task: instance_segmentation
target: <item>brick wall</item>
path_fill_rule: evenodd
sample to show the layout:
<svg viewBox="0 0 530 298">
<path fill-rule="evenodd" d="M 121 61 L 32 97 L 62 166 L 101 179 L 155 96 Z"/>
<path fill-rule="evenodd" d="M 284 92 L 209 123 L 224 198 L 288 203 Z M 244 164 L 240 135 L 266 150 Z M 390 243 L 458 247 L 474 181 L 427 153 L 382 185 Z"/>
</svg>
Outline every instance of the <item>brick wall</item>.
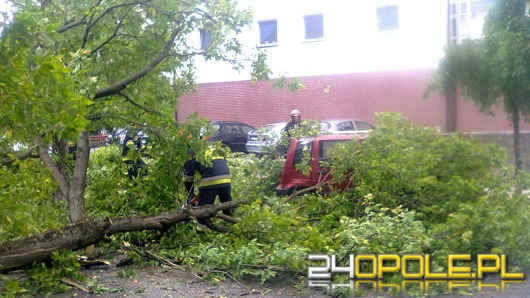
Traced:
<svg viewBox="0 0 530 298">
<path fill-rule="evenodd" d="M 188 115 L 196 111 L 202 117 L 206 117 L 211 120 L 238 120 L 255 126 L 289 120 L 289 112 L 293 109 L 299 109 L 304 119 L 349 118 L 358 118 L 373 123 L 375 112 L 393 111 L 402 113 L 409 121 L 420 125 L 437 127 L 444 132 L 446 125 L 446 98 L 438 94 L 431 94 L 428 99 L 423 99 L 423 93 L 431 78 L 432 69 L 422 69 L 367 73 L 341 74 L 297 78 L 305 85 L 305 89 L 292 93 L 285 89 L 275 90 L 270 82 L 260 82 L 253 84 L 249 81 L 209 83 L 199 85 L 197 92 L 185 94 L 180 100 L 177 112 L 179 121 L 184 121 Z M 459 100 L 456 110 L 456 129 L 464 132 L 513 131 L 512 126 L 500 108 L 495 110 L 496 116 L 487 116 L 478 112 L 471 101 Z M 521 131 L 530 130 L 530 125 L 521 123 Z"/>
</svg>

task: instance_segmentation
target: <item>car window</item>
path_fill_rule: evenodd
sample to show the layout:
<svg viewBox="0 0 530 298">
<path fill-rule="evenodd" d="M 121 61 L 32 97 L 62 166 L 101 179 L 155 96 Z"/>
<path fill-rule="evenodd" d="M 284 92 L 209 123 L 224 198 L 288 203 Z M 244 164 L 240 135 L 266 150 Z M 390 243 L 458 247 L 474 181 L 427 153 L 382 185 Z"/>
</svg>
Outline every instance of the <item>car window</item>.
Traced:
<svg viewBox="0 0 530 298">
<path fill-rule="evenodd" d="M 318 160 L 320 161 L 324 161 L 329 160 L 330 156 L 329 155 L 329 149 L 334 147 L 337 143 L 344 142 L 344 140 L 327 140 L 325 141 L 320 141 L 319 144 L 319 151 Z"/>
<path fill-rule="evenodd" d="M 297 145 L 295 149 L 293 160 L 293 166 L 297 165 L 295 164 L 300 164 L 303 160 L 303 154 L 306 153 L 310 153 L 312 150 L 313 141 L 300 141 Z"/>
<path fill-rule="evenodd" d="M 360 121 L 356 121 L 356 125 L 358 130 L 369 130 L 374 128 L 373 126 L 367 123 Z"/>
<path fill-rule="evenodd" d="M 329 129 L 331 128 L 331 124 L 328 122 L 320 122 L 320 129 L 324 131 Z"/>
<path fill-rule="evenodd" d="M 235 124 L 229 124 L 225 125 L 225 132 L 231 134 L 236 134 L 241 133 L 241 129 L 240 129 L 239 125 Z"/>
<path fill-rule="evenodd" d="M 220 131 L 221 127 L 219 124 L 213 124 L 212 127 L 213 127 L 213 131 L 214 133 Z"/>
<path fill-rule="evenodd" d="M 344 121 L 346 122 L 341 122 L 337 124 L 337 127 L 338 131 L 344 131 L 355 130 L 353 123 L 350 121 Z"/>
<path fill-rule="evenodd" d="M 240 127 L 245 134 L 249 132 L 250 131 L 254 130 L 254 128 L 250 126 L 246 125 L 241 125 Z"/>
</svg>

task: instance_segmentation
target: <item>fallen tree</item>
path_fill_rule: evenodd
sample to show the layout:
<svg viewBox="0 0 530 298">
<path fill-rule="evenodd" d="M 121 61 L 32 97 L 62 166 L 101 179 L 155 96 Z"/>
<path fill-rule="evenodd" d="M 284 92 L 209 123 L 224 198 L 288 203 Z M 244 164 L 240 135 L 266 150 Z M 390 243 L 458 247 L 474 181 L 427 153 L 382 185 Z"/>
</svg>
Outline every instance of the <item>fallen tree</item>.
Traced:
<svg viewBox="0 0 530 298">
<path fill-rule="evenodd" d="M 22 268 L 36 262 L 43 262 L 48 260 L 54 251 L 66 249 L 77 250 L 99 242 L 107 236 L 125 232 L 147 230 L 165 230 L 177 223 L 202 218 L 210 218 L 215 217 L 218 211 L 236 207 L 247 202 L 247 200 L 238 200 L 215 205 L 204 206 L 196 208 L 185 208 L 170 212 L 155 215 L 128 217 L 109 219 L 86 220 L 67 226 L 60 230 L 52 230 L 45 233 L 24 238 L 11 242 L 0 244 L 0 274 Z M 233 222 L 235 220 L 220 216 L 220 218 Z M 213 230 L 219 227 L 210 226 Z"/>
</svg>

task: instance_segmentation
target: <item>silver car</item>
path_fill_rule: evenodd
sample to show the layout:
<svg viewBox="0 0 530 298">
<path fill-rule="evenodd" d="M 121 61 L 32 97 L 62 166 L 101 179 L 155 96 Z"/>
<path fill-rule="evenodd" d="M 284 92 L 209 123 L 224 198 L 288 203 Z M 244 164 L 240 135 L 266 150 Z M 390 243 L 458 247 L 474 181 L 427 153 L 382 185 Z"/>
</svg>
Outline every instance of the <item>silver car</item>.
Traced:
<svg viewBox="0 0 530 298">
<path fill-rule="evenodd" d="M 265 148 L 268 147 L 275 146 L 281 137 L 282 131 L 285 127 L 287 123 L 285 122 L 279 122 L 281 123 L 266 124 L 257 129 L 248 132 L 247 136 L 246 149 L 248 153 L 261 154 L 265 153 Z"/>
<path fill-rule="evenodd" d="M 321 130 L 326 133 L 337 134 L 365 134 L 370 132 L 370 130 L 374 129 L 374 126 L 362 120 L 354 119 L 331 119 L 329 120 L 324 120 L 320 121 Z"/>
</svg>

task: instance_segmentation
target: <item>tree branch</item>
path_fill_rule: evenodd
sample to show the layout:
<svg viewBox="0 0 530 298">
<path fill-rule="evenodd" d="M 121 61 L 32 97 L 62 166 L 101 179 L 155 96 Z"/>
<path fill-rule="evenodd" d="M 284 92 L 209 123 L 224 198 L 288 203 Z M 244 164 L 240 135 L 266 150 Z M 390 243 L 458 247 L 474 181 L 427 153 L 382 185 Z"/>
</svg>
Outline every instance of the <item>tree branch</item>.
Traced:
<svg viewBox="0 0 530 298">
<path fill-rule="evenodd" d="M 117 36 L 117 33 L 121 27 L 125 15 L 127 15 L 128 11 L 127 11 L 123 17 L 117 21 L 117 25 L 112 35 L 100 45 L 94 49 L 91 53 L 91 55 L 96 52 L 105 45 L 109 43 L 113 38 Z M 102 17 L 112 9 L 118 7 L 116 6 L 110 8 L 106 11 L 99 17 L 93 22 L 88 25 L 85 29 L 85 32 L 83 36 L 82 48 L 85 48 L 90 30 Z"/>
<path fill-rule="evenodd" d="M 137 72 L 132 74 L 113 84 L 104 89 L 97 92 L 94 98 L 94 100 L 100 99 L 106 97 L 118 94 L 123 90 L 130 84 L 143 77 L 150 73 L 156 66 L 169 56 L 174 42 L 177 36 L 181 31 L 184 28 L 180 26 L 173 29 L 169 39 L 166 44 L 162 52 L 156 57 L 145 67 Z"/>
<path fill-rule="evenodd" d="M 56 30 L 57 33 L 63 33 L 70 29 L 78 26 L 81 25 L 87 24 L 87 23 L 86 19 L 89 14 L 84 14 L 82 18 L 80 20 L 67 24 L 64 26 Z M 98 0 L 96 4 L 91 8 L 91 10 L 100 5 L 103 0 Z"/>
<path fill-rule="evenodd" d="M 54 180 L 58 182 L 60 190 L 64 197 L 68 198 L 69 189 L 67 180 L 60 172 L 56 165 L 53 162 L 48 152 L 47 148 L 44 144 L 41 136 L 37 135 L 34 139 L 34 142 L 37 147 L 38 154 L 44 164 L 50 171 Z"/>
<path fill-rule="evenodd" d="M 62 27 L 57 29 L 56 32 L 59 33 L 63 33 L 70 29 L 80 25 L 86 24 L 86 14 L 83 18 L 75 22 L 71 23 L 68 24 Z"/>
<path fill-rule="evenodd" d="M 34 262 L 41 262 L 49 259 L 53 252 L 64 249 L 78 250 L 99 242 L 106 236 L 124 232 L 146 230 L 163 230 L 179 222 L 191 221 L 194 218 L 211 218 L 219 211 L 236 207 L 239 205 L 248 203 L 247 199 L 218 204 L 202 206 L 197 208 L 189 209 L 178 209 L 172 212 L 168 212 L 155 215 L 117 218 L 112 220 L 108 219 L 90 220 L 83 221 L 66 226 L 58 230 L 52 230 L 39 235 L 35 235 L 5 243 L 0 243 L 0 273 L 7 272 L 22 268 Z"/>
<path fill-rule="evenodd" d="M 38 155 L 34 155 L 33 152 L 33 148 L 30 148 L 22 152 L 16 152 L 14 156 L 15 157 L 5 157 L 0 159 L 0 165 L 4 165 L 6 166 L 10 165 L 16 161 L 14 160 L 23 160 L 29 158 L 34 158 L 39 157 Z"/>
<path fill-rule="evenodd" d="M 119 95 L 122 96 L 129 102 L 140 109 L 143 110 L 148 113 L 155 114 L 161 116 L 163 115 L 160 112 L 153 110 L 148 109 L 140 105 L 132 100 L 126 95 L 120 92 Z"/>
</svg>

